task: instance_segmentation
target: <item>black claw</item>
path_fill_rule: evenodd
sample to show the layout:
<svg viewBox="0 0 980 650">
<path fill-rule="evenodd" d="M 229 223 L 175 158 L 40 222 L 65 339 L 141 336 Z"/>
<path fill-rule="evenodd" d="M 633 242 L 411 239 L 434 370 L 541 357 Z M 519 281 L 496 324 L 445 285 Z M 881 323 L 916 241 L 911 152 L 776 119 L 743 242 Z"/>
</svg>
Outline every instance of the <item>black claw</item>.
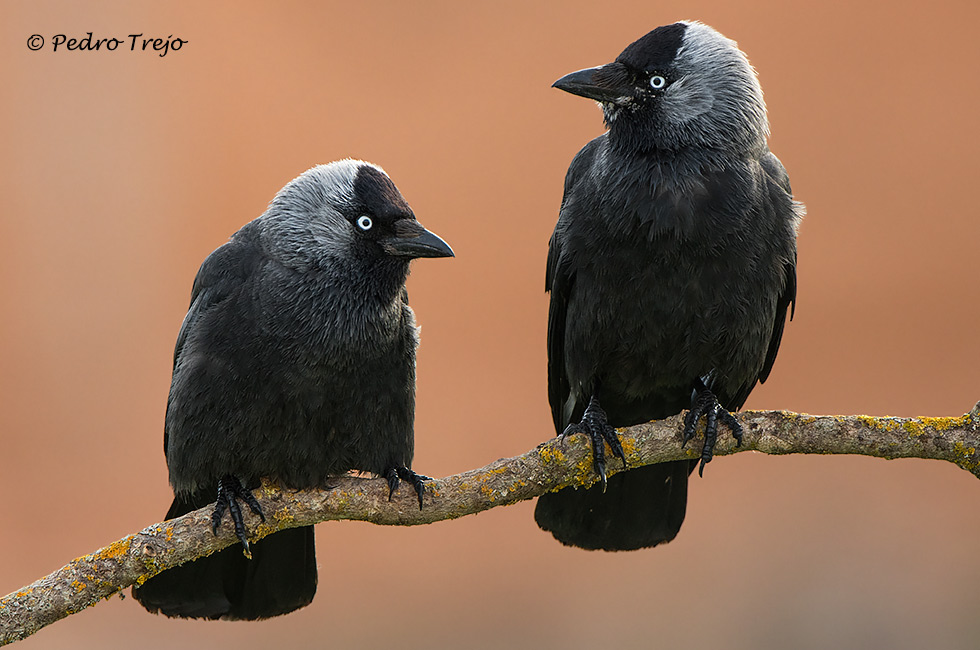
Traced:
<svg viewBox="0 0 980 650">
<path fill-rule="evenodd" d="M 567 436 L 572 435 L 576 433 L 587 433 L 586 428 L 580 423 L 570 423 L 565 429 L 562 433 L 562 436 Z"/>
<path fill-rule="evenodd" d="M 244 547 L 244 552 L 247 557 L 250 557 L 250 547 L 247 538 L 247 532 L 244 525 L 241 509 L 236 498 L 232 497 L 229 501 L 228 508 L 234 527 L 235 532 Z"/>
<path fill-rule="evenodd" d="M 258 515 L 264 523 L 265 517 L 260 505 L 250 490 L 245 489 L 237 478 L 229 475 L 219 480 L 217 499 L 211 518 L 212 533 L 216 535 L 225 511 L 229 512 L 236 534 L 244 548 L 244 554 L 251 560 L 250 548 L 241 510 L 238 501 L 240 500 L 246 503 L 254 514 Z"/>
<path fill-rule="evenodd" d="M 703 471 L 706 464 L 712 460 L 714 448 L 717 442 L 719 422 L 728 427 L 736 441 L 736 446 L 741 446 L 743 437 L 743 430 L 737 419 L 730 413 L 722 407 L 717 398 L 700 380 L 696 386 L 691 408 L 685 417 L 682 448 L 694 436 L 698 420 L 702 417 L 706 418 L 705 431 L 705 437 L 700 458 L 699 469 L 699 476 L 703 476 Z"/>
<path fill-rule="evenodd" d="M 424 482 L 432 480 L 430 477 L 419 474 L 406 467 L 392 467 L 385 472 L 384 477 L 387 481 L 389 489 L 389 501 L 390 501 L 399 484 L 400 480 L 404 480 L 411 483 L 418 497 L 419 509 L 422 510 L 424 493 Z"/>
<path fill-rule="evenodd" d="M 620 443 L 615 431 L 611 426 L 608 431 L 611 434 L 607 437 L 604 436 L 606 440 L 609 444 L 614 456 L 621 460 L 624 471 L 627 467 L 627 463 L 624 451 Z"/>
<path fill-rule="evenodd" d="M 396 468 L 392 467 L 385 472 L 384 477 L 386 479 L 389 489 L 388 501 L 390 502 L 399 484 L 399 479 Z"/>
<path fill-rule="evenodd" d="M 608 443 L 614 456 L 622 461 L 624 470 L 627 466 L 627 461 L 616 431 L 608 422 L 606 415 L 600 406 L 597 398 L 593 395 L 579 423 L 570 423 L 564 431 L 563 436 L 581 432 L 588 435 L 592 444 L 594 470 L 599 477 L 604 493 L 607 485 L 605 443 Z"/>
<path fill-rule="evenodd" d="M 606 491 L 607 481 L 606 467 L 604 449 L 604 440 L 601 434 L 594 429 L 590 428 L 588 432 L 590 436 L 593 449 L 593 463 L 595 472 L 599 475 L 602 486 L 603 493 Z"/>
<path fill-rule="evenodd" d="M 214 535 L 217 535 L 221 520 L 227 507 L 226 501 L 222 498 L 220 484 L 219 485 L 219 495 L 211 517 L 211 528 Z"/>
<path fill-rule="evenodd" d="M 741 447 L 743 440 L 743 429 L 741 425 L 733 415 L 727 411 L 721 410 L 719 413 L 722 423 L 726 425 L 731 430 L 732 434 L 736 441 L 736 446 Z"/>
<path fill-rule="evenodd" d="M 682 449 L 694 437 L 696 430 L 696 426 L 697 422 L 703 414 L 703 412 L 698 404 L 692 404 L 692 408 L 688 412 L 685 417 L 684 422 L 685 425 L 683 434 Z"/>
<path fill-rule="evenodd" d="M 260 505 L 251 490 L 243 490 L 242 490 L 243 493 L 238 495 L 249 507 L 252 513 L 260 517 L 260 520 L 264 523 L 266 519 Z"/>
</svg>

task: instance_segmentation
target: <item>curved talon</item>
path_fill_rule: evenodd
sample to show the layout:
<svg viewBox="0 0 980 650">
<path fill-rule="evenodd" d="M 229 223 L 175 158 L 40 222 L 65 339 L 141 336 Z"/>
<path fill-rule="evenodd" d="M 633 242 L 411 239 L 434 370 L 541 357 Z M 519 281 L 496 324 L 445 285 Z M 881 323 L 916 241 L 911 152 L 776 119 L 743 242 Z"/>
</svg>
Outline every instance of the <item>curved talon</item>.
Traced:
<svg viewBox="0 0 980 650">
<path fill-rule="evenodd" d="M 561 435 L 566 436 L 574 435 L 576 433 L 587 433 L 586 429 L 579 423 L 570 423 L 564 430 Z"/>
<path fill-rule="evenodd" d="M 242 543 L 243 547 L 243 551 L 246 556 L 251 559 L 250 546 L 247 537 L 247 532 L 244 525 L 241 509 L 234 495 L 228 502 L 228 508 L 233 524 L 236 535 Z"/>
<path fill-rule="evenodd" d="M 385 471 L 384 478 L 388 481 L 389 493 L 388 499 L 390 502 L 399 484 L 400 480 L 404 480 L 411 483 L 417 495 L 419 504 L 419 509 L 422 510 L 424 493 L 424 482 L 432 480 L 430 477 L 419 474 L 406 467 L 392 467 Z"/>
<path fill-rule="evenodd" d="M 593 463 L 595 472 L 599 475 L 603 493 L 605 493 L 607 485 L 607 480 L 605 459 L 604 448 L 604 440 L 602 434 L 596 431 L 592 428 L 588 428 L 588 432 L 591 440 L 593 451 Z"/>
<path fill-rule="evenodd" d="M 730 429 L 732 434 L 736 441 L 736 446 L 741 446 L 743 438 L 743 430 L 737 419 L 721 405 L 717 397 L 698 380 L 692 400 L 692 407 L 685 416 L 682 447 L 695 435 L 697 422 L 701 417 L 705 417 L 705 437 L 698 470 L 699 476 L 703 476 L 703 471 L 706 464 L 712 460 L 714 448 L 717 442 L 719 421 Z"/>
<path fill-rule="evenodd" d="M 615 429 L 609 424 L 605 413 L 600 406 L 597 398 L 593 395 L 579 423 L 571 423 L 567 426 L 562 435 L 569 435 L 580 432 L 588 435 L 592 444 L 593 456 L 593 467 L 601 482 L 603 493 L 606 489 L 607 483 L 605 443 L 609 444 L 612 454 L 623 462 L 623 469 L 627 469 L 627 462 L 625 454 Z"/>
<path fill-rule="evenodd" d="M 696 429 L 696 423 L 700 416 L 701 415 L 696 408 L 693 406 L 684 417 L 684 428 L 682 442 L 682 449 L 694 437 Z"/>
<path fill-rule="evenodd" d="M 389 491 L 388 501 L 390 502 L 399 484 L 399 479 L 396 468 L 392 467 L 385 472 L 384 477 L 388 483 Z"/>
<path fill-rule="evenodd" d="M 610 426 L 608 430 L 608 437 L 604 435 L 605 440 L 609 444 L 614 456 L 620 459 L 622 462 L 624 471 L 627 467 L 627 462 L 624 451 L 616 433 L 615 429 Z"/>
<path fill-rule="evenodd" d="M 217 536 L 221 520 L 227 507 L 225 500 L 221 497 L 220 488 L 219 489 L 219 496 L 218 498 L 211 516 L 211 525 L 212 533 Z"/>
<path fill-rule="evenodd" d="M 264 514 L 260 505 L 254 495 L 252 491 L 242 488 L 240 493 L 237 496 L 245 502 L 253 513 L 258 516 L 263 523 L 266 521 Z"/>
<path fill-rule="evenodd" d="M 236 477 L 228 475 L 220 479 L 218 485 L 217 499 L 211 517 L 211 525 L 212 531 L 216 536 L 225 511 L 229 512 L 236 535 L 244 547 L 243 552 L 251 560 L 250 546 L 247 537 L 247 532 L 238 500 L 242 501 L 248 505 L 251 511 L 265 521 L 265 517 L 260 505 L 250 490 L 246 489 Z"/>
<path fill-rule="evenodd" d="M 743 440 L 743 428 L 735 417 L 723 408 L 719 413 L 722 423 L 729 427 L 736 442 L 736 446 L 741 447 Z"/>
</svg>

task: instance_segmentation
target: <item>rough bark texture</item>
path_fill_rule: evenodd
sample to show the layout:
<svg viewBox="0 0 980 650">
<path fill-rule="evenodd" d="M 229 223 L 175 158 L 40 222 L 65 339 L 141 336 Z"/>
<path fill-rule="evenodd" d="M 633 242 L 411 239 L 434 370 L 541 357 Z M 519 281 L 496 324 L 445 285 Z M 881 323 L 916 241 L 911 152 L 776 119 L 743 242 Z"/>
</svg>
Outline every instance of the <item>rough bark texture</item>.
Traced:
<svg viewBox="0 0 980 650">
<path fill-rule="evenodd" d="M 263 523 L 244 509 L 252 539 L 258 539 L 281 529 L 331 520 L 360 520 L 385 525 L 417 525 L 455 518 L 532 498 L 561 487 L 590 485 L 595 482 L 590 445 L 584 434 L 555 438 L 518 457 L 498 460 L 482 468 L 427 483 L 423 510 L 419 510 L 414 492 L 404 483 L 389 502 L 385 480 L 339 476 L 333 489 L 321 491 L 289 491 L 265 482 L 255 493 L 268 519 Z M 210 533 L 210 506 L 170 521 L 155 524 L 70 563 L 51 574 L 0 599 L 0 646 L 24 638 L 52 623 L 108 597 L 163 570 L 221 549 L 237 541 L 227 517 L 217 537 Z M 720 435 L 715 456 L 742 451 L 757 451 L 770 454 L 856 454 L 884 458 L 922 458 L 948 461 L 980 477 L 980 403 L 961 417 L 909 418 L 854 416 L 816 416 L 777 411 L 739 413 L 746 434 L 743 446 L 737 449 L 730 436 Z M 683 416 L 619 430 L 630 467 L 699 456 L 697 438 L 683 450 L 678 444 Z M 609 462 L 609 475 L 622 470 L 619 462 Z"/>
</svg>

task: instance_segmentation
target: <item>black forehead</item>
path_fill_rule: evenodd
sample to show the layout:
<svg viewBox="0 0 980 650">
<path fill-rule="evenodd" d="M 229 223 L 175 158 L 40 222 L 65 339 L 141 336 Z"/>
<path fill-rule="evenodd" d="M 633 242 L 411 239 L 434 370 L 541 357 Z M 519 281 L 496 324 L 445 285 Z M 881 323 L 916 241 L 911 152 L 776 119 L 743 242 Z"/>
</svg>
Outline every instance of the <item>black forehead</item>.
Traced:
<svg viewBox="0 0 980 650">
<path fill-rule="evenodd" d="M 674 60 L 678 50 L 682 44 L 687 25 L 683 23 L 668 24 L 655 29 L 631 44 L 617 57 L 616 61 L 624 63 L 633 68 L 648 71 L 667 68 Z"/>
<path fill-rule="evenodd" d="M 411 209 L 394 184 L 385 174 L 371 166 L 363 165 L 358 169 L 354 182 L 354 191 L 360 210 L 379 217 L 413 217 Z"/>
</svg>

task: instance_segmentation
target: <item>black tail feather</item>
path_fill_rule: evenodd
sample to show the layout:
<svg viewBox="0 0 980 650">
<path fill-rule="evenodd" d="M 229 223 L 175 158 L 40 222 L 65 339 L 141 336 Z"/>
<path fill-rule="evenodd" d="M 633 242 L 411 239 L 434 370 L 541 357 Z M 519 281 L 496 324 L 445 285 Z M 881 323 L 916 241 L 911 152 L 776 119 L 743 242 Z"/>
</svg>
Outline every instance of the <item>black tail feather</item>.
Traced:
<svg viewBox="0 0 980 650">
<path fill-rule="evenodd" d="M 255 620 L 284 614 L 310 604 L 316 591 L 317 577 L 313 526 L 283 530 L 251 545 L 252 560 L 247 559 L 238 544 L 208 556 L 165 571 L 133 589 L 133 597 L 149 611 L 172 617 L 237 620 Z M 176 499 L 166 516 L 170 519 L 185 514 L 203 505 Z"/>
<path fill-rule="evenodd" d="M 535 519 L 539 527 L 552 533 L 556 539 L 565 544 L 591 550 L 619 551 L 645 548 L 671 541 L 677 534 L 684 520 L 686 509 L 688 477 L 694 466 L 690 461 L 683 460 L 645 466 L 618 473 L 609 478 L 604 494 L 600 483 L 586 489 L 568 488 L 541 496 L 538 500 L 535 511 Z"/>
</svg>

